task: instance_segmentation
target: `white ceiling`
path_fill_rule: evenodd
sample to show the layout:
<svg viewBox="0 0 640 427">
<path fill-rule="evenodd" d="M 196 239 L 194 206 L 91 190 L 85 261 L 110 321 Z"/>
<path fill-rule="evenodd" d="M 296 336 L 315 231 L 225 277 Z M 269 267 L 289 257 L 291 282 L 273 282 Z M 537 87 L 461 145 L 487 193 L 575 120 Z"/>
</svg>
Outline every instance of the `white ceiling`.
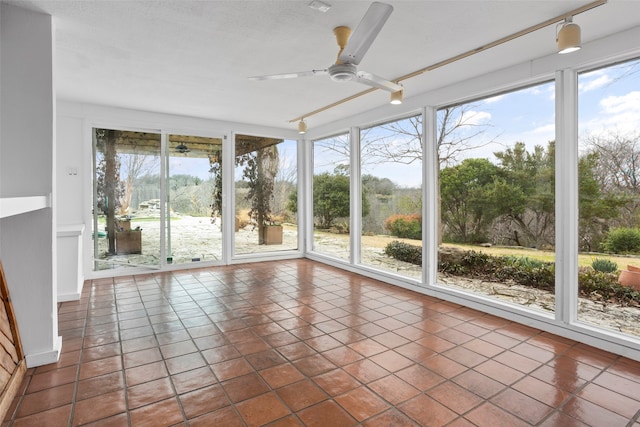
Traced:
<svg viewBox="0 0 640 427">
<path fill-rule="evenodd" d="M 287 80 L 248 81 L 249 76 L 325 68 L 334 63 L 338 49 L 331 29 L 343 24 L 355 28 L 369 6 L 369 1 L 323 0 L 333 6 L 326 14 L 308 7 L 311 0 L 221 1 L 159 0 L 122 1 L 68 0 L 8 0 L 5 2 L 53 15 L 56 27 L 56 53 L 55 74 L 58 97 L 62 99 L 283 128 L 295 127 L 289 120 L 364 90 L 366 86 L 353 82 L 335 83 L 327 75 Z M 383 0 L 394 6 L 394 11 L 358 68 L 390 80 L 491 42 L 589 3 L 585 0 L 535 1 L 441 0 L 425 1 Z M 469 77 L 530 59 L 552 54 L 555 50 L 555 29 L 552 25 L 529 35 L 443 68 L 403 82 L 406 98 Z M 582 29 L 583 43 L 640 25 L 640 0 L 610 0 L 606 4 L 574 17 Z M 317 126 L 387 104 L 388 92 L 377 91 L 307 119 L 309 126 Z"/>
</svg>

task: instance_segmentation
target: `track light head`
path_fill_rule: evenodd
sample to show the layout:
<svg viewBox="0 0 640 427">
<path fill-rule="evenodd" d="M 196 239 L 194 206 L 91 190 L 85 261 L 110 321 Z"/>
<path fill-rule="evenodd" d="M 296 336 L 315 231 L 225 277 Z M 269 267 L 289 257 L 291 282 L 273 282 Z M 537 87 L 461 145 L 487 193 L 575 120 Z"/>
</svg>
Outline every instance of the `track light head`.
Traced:
<svg viewBox="0 0 640 427">
<path fill-rule="evenodd" d="M 391 92 L 390 99 L 390 103 L 393 105 L 397 105 L 402 104 L 403 100 L 403 89 L 400 90 L 395 92 Z"/>
<path fill-rule="evenodd" d="M 558 53 L 563 54 L 570 53 L 579 50 L 581 47 L 581 30 L 579 25 L 573 23 L 573 17 L 567 17 L 563 23 L 558 25 L 557 30 L 557 37 L 556 39 L 558 47 Z"/>
<path fill-rule="evenodd" d="M 307 125 L 304 121 L 302 118 L 298 124 L 298 133 L 301 134 L 301 135 L 306 133 L 307 129 Z"/>
</svg>

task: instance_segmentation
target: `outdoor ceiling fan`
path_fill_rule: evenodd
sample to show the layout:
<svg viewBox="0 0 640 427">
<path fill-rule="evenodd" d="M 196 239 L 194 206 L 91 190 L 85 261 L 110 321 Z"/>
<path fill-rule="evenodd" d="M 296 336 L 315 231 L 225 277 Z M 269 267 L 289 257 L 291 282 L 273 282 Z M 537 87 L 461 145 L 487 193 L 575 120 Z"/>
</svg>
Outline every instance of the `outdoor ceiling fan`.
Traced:
<svg viewBox="0 0 640 427">
<path fill-rule="evenodd" d="M 249 77 L 250 80 L 267 80 L 293 78 L 328 74 L 331 79 L 338 82 L 355 81 L 373 87 L 393 92 L 403 90 L 400 85 L 365 71 L 358 71 L 357 66 L 361 61 L 387 20 L 393 10 L 392 6 L 384 3 L 374 2 L 370 6 L 350 38 L 351 28 L 344 26 L 339 26 L 333 30 L 340 48 L 336 63 L 325 69 L 280 74 Z"/>
</svg>

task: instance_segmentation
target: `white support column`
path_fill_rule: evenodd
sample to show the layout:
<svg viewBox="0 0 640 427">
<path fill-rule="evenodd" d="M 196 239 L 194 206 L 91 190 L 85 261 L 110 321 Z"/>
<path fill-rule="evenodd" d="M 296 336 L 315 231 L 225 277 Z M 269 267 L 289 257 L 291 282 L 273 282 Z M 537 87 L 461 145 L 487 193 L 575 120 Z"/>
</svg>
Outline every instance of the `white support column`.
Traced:
<svg viewBox="0 0 640 427">
<path fill-rule="evenodd" d="M 312 142 L 300 137 L 297 142 L 297 198 L 298 240 L 298 248 L 305 256 L 307 252 L 312 250 L 313 241 L 312 180 L 313 175 Z"/>
<path fill-rule="evenodd" d="M 422 238 L 423 244 L 423 284 L 432 285 L 436 283 L 437 277 L 438 245 L 438 217 L 440 207 L 438 203 L 438 178 L 439 172 L 437 138 L 437 110 L 432 107 L 426 107 L 423 111 L 422 145 L 423 151 L 423 177 L 422 200 L 423 234 Z"/>
<path fill-rule="evenodd" d="M 571 70 L 564 70 L 556 72 L 556 122 L 555 193 L 556 205 L 555 209 L 556 225 L 556 268 L 555 285 L 556 307 L 556 320 L 568 324 L 574 322 L 577 317 L 578 281 L 578 178 L 577 73 Z"/>
<path fill-rule="evenodd" d="M 58 361 L 62 339 L 58 336 L 57 313 L 57 298 L 55 206 L 55 137 L 56 129 L 55 92 L 53 71 L 55 31 L 51 16 L 0 2 L 0 83 L 2 95 L 0 99 L 0 197 L 37 196 L 52 196 L 48 207 L 27 213 L 0 219 L 0 255 L 13 301 L 28 368 Z"/>
</svg>

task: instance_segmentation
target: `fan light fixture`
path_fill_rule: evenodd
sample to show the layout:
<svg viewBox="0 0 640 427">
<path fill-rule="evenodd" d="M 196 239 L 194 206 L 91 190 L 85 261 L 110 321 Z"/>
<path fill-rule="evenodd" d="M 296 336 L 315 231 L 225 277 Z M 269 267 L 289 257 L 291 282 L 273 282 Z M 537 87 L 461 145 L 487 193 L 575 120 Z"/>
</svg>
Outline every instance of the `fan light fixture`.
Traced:
<svg viewBox="0 0 640 427">
<path fill-rule="evenodd" d="M 306 133 L 307 129 L 307 125 L 304 121 L 302 118 L 298 124 L 298 133 L 301 134 L 301 135 Z"/>
<path fill-rule="evenodd" d="M 390 98 L 390 103 L 393 105 L 397 105 L 402 104 L 403 100 L 403 91 L 401 88 L 401 90 L 394 92 L 391 93 Z"/>
<path fill-rule="evenodd" d="M 581 30 L 579 25 L 573 23 L 573 17 L 569 15 L 562 24 L 558 24 L 556 41 L 558 46 L 558 53 L 563 54 L 570 53 L 579 50 L 581 47 Z"/>
<path fill-rule="evenodd" d="M 182 154 L 186 154 L 186 153 L 190 152 L 190 149 L 183 143 L 181 143 L 175 147 L 176 151 Z"/>
</svg>

